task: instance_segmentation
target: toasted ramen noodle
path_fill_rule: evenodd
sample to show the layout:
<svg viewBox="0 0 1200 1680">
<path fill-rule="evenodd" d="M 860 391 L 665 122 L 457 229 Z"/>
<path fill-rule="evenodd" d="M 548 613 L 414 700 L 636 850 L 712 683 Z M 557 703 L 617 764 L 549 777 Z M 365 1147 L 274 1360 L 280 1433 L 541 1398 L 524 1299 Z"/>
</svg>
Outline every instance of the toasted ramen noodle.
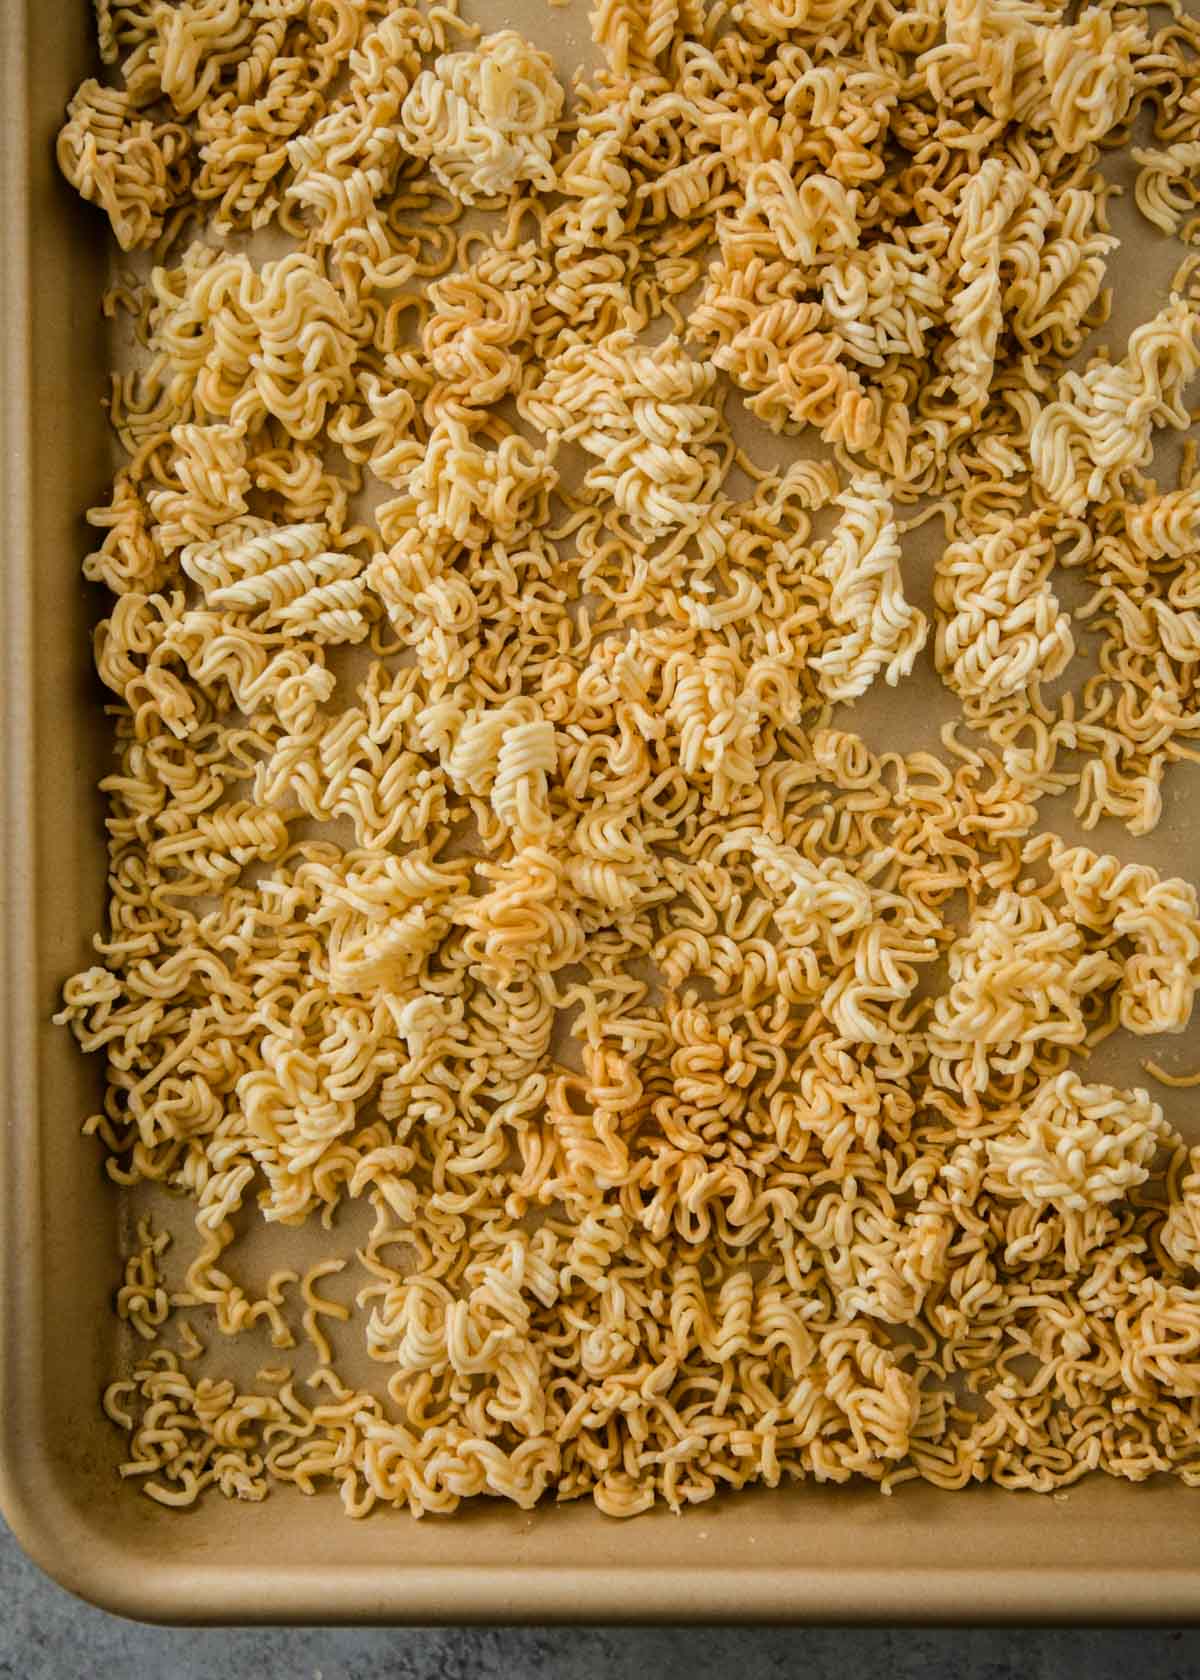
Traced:
<svg viewBox="0 0 1200 1680">
<path fill-rule="evenodd" d="M 1164 233 L 1177 233 L 1182 220 L 1196 206 L 1195 175 L 1200 163 L 1200 141 L 1183 140 L 1162 149 L 1134 148 L 1131 156 L 1140 167 L 1135 190 L 1136 202 L 1143 215 Z"/>
<path fill-rule="evenodd" d="M 415 156 L 429 159 L 435 174 L 465 204 L 507 192 L 523 181 L 547 191 L 555 182 L 551 148 L 564 99 L 548 56 L 534 50 L 516 31 L 508 30 L 483 38 L 473 50 L 444 55 L 416 77 L 399 113 L 406 148 Z"/>
<path fill-rule="evenodd" d="M 59 1016 L 107 1069 L 103 1099 L 84 1123 L 117 1186 L 168 1192 L 195 1223 L 182 1239 L 141 1218 L 113 1281 L 126 1339 L 103 1406 L 128 1443 L 120 1472 L 164 1505 L 336 1486 L 346 1512 L 448 1513 L 470 1498 L 590 1500 L 613 1517 L 799 1479 L 1054 1490 L 1092 1471 L 1200 1482 L 1200 1161 L 1147 1095 L 1088 1075 L 1091 1049 L 1119 1029 L 1151 1041 L 1189 1026 L 1200 981 L 1200 906 L 1191 883 L 1055 834 L 1042 800 L 1067 792 L 1080 822 L 1152 832 L 1172 765 L 1200 751 L 1200 496 L 1190 455 L 1174 482 L 1149 478 L 1162 435 L 1187 428 L 1200 355 L 1200 281 L 1185 261 L 1167 302 L 1108 350 L 1089 339 L 1110 311 L 1107 154 L 1147 118 L 1134 200 L 1161 236 L 1192 240 L 1200 123 L 1200 24 L 1105 0 L 1074 14 L 1056 0 L 805 1 L 598 0 L 590 24 L 603 67 L 576 74 L 569 108 L 552 58 L 510 27 L 482 36 L 448 5 L 366 0 L 98 4 L 103 77 L 78 89 L 58 141 L 61 170 L 144 266 L 113 291 L 141 347 L 108 399 L 121 457 L 83 573 L 111 593 L 94 645 L 115 731 L 107 798 L 109 910 Z M 840 709 L 909 679 L 924 660 L 958 705 L 936 751 L 879 751 Z M 241 1248 L 258 1222 L 303 1228 L 306 1259 L 250 1286 Z M 770 470 L 738 444 L 738 405 L 783 437 Z M 258 1376 L 234 1382 L 221 1345 L 248 1338 Z M 925 578 L 911 530 L 930 518 L 943 539 Z"/>
</svg>

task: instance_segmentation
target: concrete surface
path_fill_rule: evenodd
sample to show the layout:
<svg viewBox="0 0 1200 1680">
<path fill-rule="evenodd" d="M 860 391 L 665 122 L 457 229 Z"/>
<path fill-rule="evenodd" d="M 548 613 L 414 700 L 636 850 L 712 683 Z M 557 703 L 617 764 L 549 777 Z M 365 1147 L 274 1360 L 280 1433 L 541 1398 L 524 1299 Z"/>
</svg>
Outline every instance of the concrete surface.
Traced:
<svg viewBox="0 0 1200 1680">
<path fill-rule="evenodd" d="M 794 1630 L 576 1629 L 544 1630 L 160 1629 L 121 1621 L 74 1600 L 29 1564 L 6 1529 L 0 1528 L 0 1680 L 274 1680 L 544 1680 L 752 1680 L 795 1676 L 804 1680 L 1189 1680 L 1200 1675 L 1200 1630 Z"/>
</svg>

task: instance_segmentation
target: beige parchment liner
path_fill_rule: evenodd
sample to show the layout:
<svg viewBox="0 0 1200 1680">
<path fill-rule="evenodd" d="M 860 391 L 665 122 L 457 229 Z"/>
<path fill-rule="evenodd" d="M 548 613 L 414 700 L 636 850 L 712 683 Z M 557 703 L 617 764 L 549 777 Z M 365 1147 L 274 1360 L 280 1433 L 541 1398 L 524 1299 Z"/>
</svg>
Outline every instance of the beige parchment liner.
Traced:
<svg viewBox="0 0 1200 1680">
<path fill-rule="evenodd" d="M 69 1587 L 124 1613 L 173 1620 L 404 1620 L 1184 1618 L 1200 1614 L 1200 1515 L 1188 1489 L 1161 1481 L 1135 1486 L 1096 1476 L 1055 1499 L 977 1488 L 951 1495 L 913 1483 L 884 1500 L 872 1486 L 796 1487 L 726 1496 L 679 1519 L 660 1509 L 631 1523 L 611 1522 L 585 1502 L 526 1513 L 486 1500 L 444 1522 L 386 1514 L 360 1525 L 343 1521 L 336 1501 L 277 1489 L 261 1507 L 210 1498 L 182 1516 L 159 1509 L 116 1478 L 123 1443 L 97 1405 L 102 1384 L 138 1351 L 111 1309 L 119 1262 L 149 1195 L 114 1190 L 77 1128 L 97 1100 L 99 1071 L 50 1020 L 65 975 L 86 964 L 102 908 L 104 857 L 96 781 L 106 763 L 107 727 L 89 658 L 90 630 L 104 603 L 78 576 L 87 541 L 80 512 L 98 500 L 111 472 L 109 435 L 99 403 L 107 370 L 124 352 L 96 308 L 112 267 L 101 217 L 81 206 L 53 168 L 53 138 L 69 93 L 94 67 L 90 17 L 70 0 L 5 0 L 0 37 L 0 143 L 7 231 L 2 260 L 3 567 L 3 757 L 4 1075 L 1 1413 L 4 1512 L 33 1556 Z M 1099 338 L 1115 344 L 1160 306 L 1181 247 L 1149 230 L 1127 198 L 1114 204 L 1116 314 Z M 852 724 L 877 750 L 937 747 L 937 725 L 958 710 L 925 654 L 899 690 L 876 688 L 854 711 Z M 1114 824 L 1093 832 L 1088 844 L 1195 879 L 1200 872 L 1200 769 L 1183 763 L 1167 776 L 1163 819 L 1149 839 L 1134 840 Z M 238 1247 L 248 1274 L 351 1253 L 363 1230 L 344 1216 L 332 1231 L 257 1228 Z M 500 16 L 488 3 L 469 12 L 484 25 L 514 24 L 570 71 L 590 50 L 584 0 L 560 11 L 526 0 Z M 1170 1070 L 1200 1062 L 1200 1024 L 1164 1048 L 1117 1034 L 1088 1062 L 1088 1077 L 1136 1085 L 1149 1047 Z M 1190 1141 L 1200 1141 L 1193 1093 L 1154 1088 L 1167 1118 Z M 221 1372 L 249 1378 L 263 1353 L 219 1338 Z M 905 545 L 909 595 L 928 611 L 921 539 Z M 756 430 L 742 439 L 764 465 L 796 447 Z M 188 1206 L 153 1197 L 155 1218 L 183 1234 L 191 1225 Z M 1068 800 L 1043 803 L 1040 822 L 1073 837 Z"/>
</svg>

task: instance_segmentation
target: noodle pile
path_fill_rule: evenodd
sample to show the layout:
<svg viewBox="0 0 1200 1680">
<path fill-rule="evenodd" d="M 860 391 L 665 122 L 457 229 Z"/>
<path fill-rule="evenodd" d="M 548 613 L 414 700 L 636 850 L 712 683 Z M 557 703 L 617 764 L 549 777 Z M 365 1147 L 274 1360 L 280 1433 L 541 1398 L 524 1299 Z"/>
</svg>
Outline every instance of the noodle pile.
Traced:
<svg viewBox="0 0 1200 1680">
<path fill-rule="evenodd" d="M 1113 353 L 1094 348 L 1114 249 L 1102 155 L 1144 128 L 1135 202 L 1157 229 L 1191 240 L 1200 144 L 1200 24 L 1117 2 L 1070 14 L 1053 0 L 600 0 L 590 18 L 600 66 L 572 81 L 513 29 L 483 35 L 450 5 L 343 0 L 97 0 L 104 81 L 81 86 L 58 141 L 64 174 L 152 264 L 114 293 L 143 348 L 135 371 L 114 377 L 109 410 L 123 456 L 83 571 L 112 594 L 94 646 L 116 733 L 107 794 L 110 910 L 91 965 L 66 983 L 62 1019 L 107 1068 L 103 1105 L 87 1120 L 117 1184 L 158 1186 L 190 1204 L 196 1236 L 182 1257 L 143 1219 L 116 1298 L 134 1345 L 104 1404 L 129 1441 L 123 1471 L 163 1504 L 335 1484 L 347 1511 L 449 1512 L 470 1496 L 589 1498 L 612 1516 L 786 1479 L 1057 1489 L 1092 1471 L 1200 1482 L 1200 1165 L 1147 1092 L 1088 1079 L 1086 1058 L 1111 1033 L 1182 1033 L 1200 987 L 1200 904 L 1191 884 L 1054 833 L 1041 801 L 1070 791 L 1080 824 L 1155 828 L 1167 772 L 1200 738 L 1200 480 L 1153 480 L 1155 443 L 1187 428 L 1200 361 L 1200 277 L 1186 260 L 1169 299 Z M 927 660 L 962 706 L 939 751 L 878 751 L 839 709 L 908 678 Z M 316 1265 L 239 1278 L 238 1238 L 248 1218 L 311 1229 Z M 739 410 L 798 442 L 778 472 L 759 468 L 734 438 Z M 907 538 L 931 514 L 944 533 L 927 598 Z M 219 1339 L 245 1340 L 263 1363 L 251 1385 L 220 1374 Z M 370 1233 L 352 1254 L 334 1238 L 353 1205 L 369 1210 Z M 379 1366 L 374 1384 L 349 1378 L 349 1352 Z"/>
</svg>

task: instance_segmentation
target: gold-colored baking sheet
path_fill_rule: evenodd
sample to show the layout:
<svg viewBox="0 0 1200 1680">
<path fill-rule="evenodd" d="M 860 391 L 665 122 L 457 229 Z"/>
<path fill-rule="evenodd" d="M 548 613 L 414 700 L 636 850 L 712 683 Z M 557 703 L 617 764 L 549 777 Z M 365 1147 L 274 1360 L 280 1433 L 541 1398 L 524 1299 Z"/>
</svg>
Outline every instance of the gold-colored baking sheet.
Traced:
<svg viewBox="0 0 1200 1680">
<path fill-rule="evenodd" d="M 100 1072 L 50 1020 L 64 977 L 87 963 L 102 909 L 104 858 L 97 779 L 106 763 L 108 729 L 90 662 L 90 630 L 104 603 L 78 573 L 87 538 L 80 513 L 101 498 L 112 468 L 101 395 L 119 346 L 97 308 L 113 267 L 100 215 L 81 206 L 53 167 L 53 138 L 71 90 L 95 69 L 89 10 L 80 0 L 0 0 L 0 154 L 6 219 L 0 258 L 0 459 L 4 460 L 0 756 L 5 798 L 0 844 L 3 931 L 0 1309 L 0 1490 L 6 1515 L 34 1558 L 69 1587 L 126 1614 L 175 1620 L 1004 1619 L 1200 1618 L 1200 1501 L 1184 1487 L 1159 1480 L 1136 1486 L 1096 1477 L 1054 1499 L 978 1487 L 955 1495 L 912 1484 L 885 1499 L 872 1487 L 800 1487 L 727 1496 L 680 1519 L 660 1511 L 620 1524 L 584 1504 L 525 1513 L 488 1501 L 445 1521 L 387 1513 L 358 1524 L 343 1520 L 337 1499 L 278 1490 L 260 1507 L 209 1499 L 184 1514 L 164 1511 L 117 1478 L 123 1443 L 98 1407 L 102 1384 L 131 1357 L 130 1332 L 111 1311 L 118 1255 L 140 1203 L 104 1182 L 97 1151 L 80 1143 L 79 1119 L 95 1108 Z M 1121 346 L 1130 327 L 1154 314 L 1181 249 L 1142 223 L 1128 198 L 1115 206 L 1117 311 L 1101 337 Z M 936 745 L 937 725 L 955 710 L 927 655 L 911 682 L 865 699 L 852 722 L 876 749 Z M 1148 840 L 1100 829 L 1092 842 L 1194 878 L 1200 874 L 1200 768 L 1181 764 L 1168 778 L 1163 822 Z M 333 1228 L 252 1233 L 238 1251 L 249 1270 L 350 1252 L 361 1233 L 349 1219 Z M 521 0 L 502 15 L 571 69 L 589 49 L 585 0 L 555 11 L 542 0 Z M 1097 1077 L 1137 1082 L 1145 1046 L 1117 1035 L 1090 1064 Z M 1195 1140 L 1194 1093 L 1155 1090 L 1170 1121 Z M 929 570 L 918 541 L 906 553 L 908 595 L 929 610 Z M 1161 1056 L 1167 1068 L 1200 1064 L 1200 1021 Z M 1070 832 L 1069 801 L 1044 807 L 1042 820 Z M 751 451 L 792 448 L 754 435 Z"/>
</svg>

